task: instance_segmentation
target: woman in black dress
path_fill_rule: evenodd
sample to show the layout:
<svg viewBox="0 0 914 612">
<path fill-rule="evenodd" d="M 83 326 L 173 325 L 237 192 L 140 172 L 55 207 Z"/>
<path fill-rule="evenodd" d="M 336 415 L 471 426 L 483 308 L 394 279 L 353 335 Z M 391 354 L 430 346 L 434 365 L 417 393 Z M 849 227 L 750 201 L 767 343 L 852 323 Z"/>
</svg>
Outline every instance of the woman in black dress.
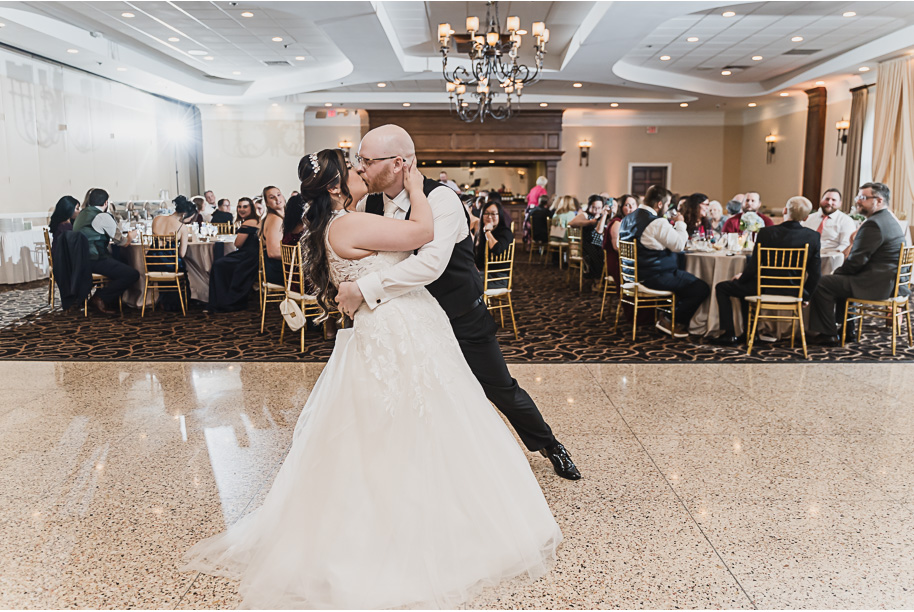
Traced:
<svg viewBox="0 0 914 612">
<path fill-rule="evenodd" d="M 507 221 L 507 216 L 500 204 L 495 201 L 491 201 L 484 205 L 481 216 L 480 229 L 476 236 L 474 248 L 476 266 L 480 271 L 484 271 L 487 252 L 489 256 L 497 256 L 503 254 L 514 240 L 514 236 Z M 490 277 L 489 288 L 506 288 L 508 284 L 507 280 L 492 282 Z M 507 277 L 507 272 L 497 275 Z"/>
<path fill-rule="evenodd" d="M 58 236 L 66 232 L 72 230 L 72 223 L 78 213 L 79 202 L 72 196 L 67 195 L 60 198 L 56 205 L 49 222 L 49 231 L 52 236 L 52 245 L 56 245 Z"/>
<path fill-rule="evenodd" d="M 245 309 L 252 286 L 257 282 L 259 263 L 259 252 L 260 244 L 258 234 L 261 219 L 255 214 L 251 214 L 253 206 L 249 200 L 241 199 L 238 205 L 239 216 L 244 219 L 236 234 L 235 243 L 237 250 L 216 260 L 211 270 L 209 286 L 209 303 L 205 311 L 212 312 L 231 312 Z"/>
</svg>

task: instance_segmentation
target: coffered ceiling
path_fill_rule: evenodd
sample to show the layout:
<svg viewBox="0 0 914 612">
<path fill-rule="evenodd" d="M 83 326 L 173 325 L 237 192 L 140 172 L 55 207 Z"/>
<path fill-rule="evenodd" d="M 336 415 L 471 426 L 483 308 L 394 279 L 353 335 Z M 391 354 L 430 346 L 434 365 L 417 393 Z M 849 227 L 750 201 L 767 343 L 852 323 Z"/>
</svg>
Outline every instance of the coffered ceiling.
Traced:
<svg viewBox="0 0 914 612">
<path fill-rule="evenodd" d="M 355 108 L 396 108 L 407 102 L 416 108 L 443 108 L 446 104 L 437 45 L 437 23 L 447 22 L 460 33 L 468 15 L 486 16 L 485 2 L 376 1 L 372 2 L 239 2 L 170 1 L 0 2 L 0 43 L 155 93 L 198 104 L 248 105 L 278 102 L 318 107 L 327 104 Z M 609 111 L 613 102 L 625 109 L 673 109 L 688 103 L 688 112 L 777 102 L 778 93 L 812 87 L 816 81 L 852 83 L 873 80 L 878 60 L 914 52 L 914 2 L 499 2 L 499 21 L 516 14 L 528 31 L 533 21 L 545 21 L 551 33 L 541 82 L 525 89 L 524 104 Z M 522 49 L 522 60 L 531 61 L 529 34 Z"/>
</svg>

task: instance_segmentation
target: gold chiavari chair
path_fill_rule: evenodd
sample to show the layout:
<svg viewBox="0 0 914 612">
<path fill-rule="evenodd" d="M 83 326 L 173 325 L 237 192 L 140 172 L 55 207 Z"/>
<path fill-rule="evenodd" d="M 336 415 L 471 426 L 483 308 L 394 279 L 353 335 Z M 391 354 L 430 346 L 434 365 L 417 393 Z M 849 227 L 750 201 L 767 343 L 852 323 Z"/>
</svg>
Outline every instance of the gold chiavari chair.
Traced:
<svg viewBox="0 0 914 612">
<path fill-rule="evenodd" d="M 804 358 L 808 358 L 804 325 L 802 315 L 803 290 L 806 278 L 806 266 L 808 254 L 808 244 L 801 248 L 779 248 L 757 247 L 757 294 L 746 298 L 750 308 L 751 332 L 747 334 L 748 338 L 747 356 L 751 353 L 758 326 L 758 319 L 781 320 L 791 320 L 791 348 L 794 348 L 796 324 L 799 323 Z M 762 310 L 787 314 L 761 314 Z M 773 294 L 772 290 L 786 291 L 786 294 Z M 750 321 L 746 321 L 747 329 Z"/>
<path fill-rule="evenodd" d="M 548 241 L 539 241 L 535 240 L 531 237 L 530 247 L 528 253 L 528 263 L 532 262 L 532 258 L 534 250 L 538 250 L 541 264 L 545 259 L 545 254 L 548 248 Z"/>
<path fill-rule="evenodd" d="M 286 295 L 285 287 L 267 281 L 264 263 L 266 255 L 264 245 L 258 246 L 259 256 L 259 260 L 258 283 L 260 299 L 261 315 L 261 324 L 260 333 L 264 332 L 266 305 L 269 303 L 280 303 L 285 299 Z"/>
<path fill-rule="evenodd" d="M 300 245 L 287 245 L 281 244 L 285 290 L 285 297 L 297 303 L 305 318 L 305 322 L 300 329 L 300 351 L 303 352 L 308 317 L 318 317 L 322 311 L 315 297 L 304 293 L 305 281 L 304 269 Z M 280 338 L 280 342 L 283 341 L 286 324 L 284 319 Z"/>
<path fill-rule="evenodd" d="M 153 300 L 152 309 L 155 310 L 155 304 L 159 291 L 177 291 L 182 311 L 182 315 L 186 316 L 187 288 L 182 287 L 186 274 L 179 269 L 179 242 L 176 234 L 159 235 L 153 234 L 145 234 L 141 235 L 145 276 L 141 313 L 142 318 L 145 314 L 148 291 L 151 285 L 153 292 Z"/>
<path fill-rule="evenodd" d="M 616 290 L 616 285 L 614 277 L 609 274 L 609 264 L 608 251 L 604 251 L 604 267 L 603 271 L 604 275 L 604 281 L 603 294 L 600 315 L 601 322 L 603 319 L 607 296 L 611 287 Z"/>
<path fill-rule="evenodd" d="M 109 282 L 109 278 L 100 274 L 92 273 L 92 282 L 90 292 L 91 296 L 92 290 L 103 287 Z M 84 316 L 88 317 L 88 308 L 89 296 L 87 296 L 84 302 Z M 123 315 L 122 300 L 121 295 L 118 298 L 118 305 L 120 314 Z"/>
<path fill-rule="evenodd" d="M 221 235 L 228 235 L 236 233 L 235 228 L 235 224 L 232 222 L 226 222 L 224 223 L 216 223 L 212 224 L 217 228 L 217 233 Z"/>
<path fill-rule="evenodd" d="M 51 238 L 48 227 L 44 227 L 43 230 L 46 249 L 48 258 L 49 276 L 49 285 L 48 302 L 52 311 L 54 307 L 55 293 L 55 281 L 53 267 L 53 262 Z"/>
<path fill-rule="evenodd" d="M 489 311 L 499 311 L 501 326 L 505 327 L 504 309 L 508 309 L 510 316 L 515 339 L 519 338 L 511 298 L 511 289 L 513 277 L 513 267 L 515 248 L 515 242 L 512 242 L 502 255 L 489 255 L 488 243 L 486 247 L 486 259 L 484 271 L 484 289 L 483 298 Z"/>
<path fill-rule="evenodd" d="M 564 255 L 567 250 L 568 246 L 567 238 L 568 234 L 572 229 L 568 227 L 565 231 L 565 240 L 550 236 L 544 257 L 546 262 L 550 261 L 551 253 L 558 253 L 558 264 L 560 269 L 562 269 L 564 261 Z M 554 226 L 550 226 L 550 232 Z"/>
<path fill-rule="evenodd" d="M 583 255 L 582 228 L 569 228 L 567 235 L 568 239 L 567 250 L 568 248 L 568 265 L 565 282 L 570 282 L 573 271 L 577 269 L 577 274 L 579 282 L 579 293 L 582 289 L 583 285 Z"/>
<path fill-rule="evenodd" d="M 846 302 L 842 332 L 842 348 L 846 342 L 847 324 L 849 320 L 857 320 L 857 335 L 856 342 L 860 342 L 862 332 L 863 320 L 865 316 L 891 321 L 892 327 L 892 355 L 896 354 L 897 337 L 900 333 L 903 319 L 907 319 L 908 340 L 909 346 L 914 346 L 914 334 L 911 326 L 910 295 L 899 295 L 901 287 L 906 287 L 909 293 L 912 288 L 912 273 L 914 273 L 914 246 L 907 247 L 903 246 L 899 255 L 899 261 L 893 296 L 885 300 L 866 300 L 850 297 Z"/>
<path fill-rule="evenodd" d="M 671 322 L 671 333 L 675 332 L 675 294 L 671 291 L 651 289 L 639 283 L 638 278 L 637 245 L 634 241 L 629 242 L 620 240 L 618 249 L 620 257 L 620 273 L 622 284 L 615 317 L 614 330 L 616 330 L 623 303 L 633 306 L 632 341 L 635 342 L 638 317 L 638 311 L 647 308 L 654 309 L 656 319 L 656 310 L 669 311 Z"/>
</svg>

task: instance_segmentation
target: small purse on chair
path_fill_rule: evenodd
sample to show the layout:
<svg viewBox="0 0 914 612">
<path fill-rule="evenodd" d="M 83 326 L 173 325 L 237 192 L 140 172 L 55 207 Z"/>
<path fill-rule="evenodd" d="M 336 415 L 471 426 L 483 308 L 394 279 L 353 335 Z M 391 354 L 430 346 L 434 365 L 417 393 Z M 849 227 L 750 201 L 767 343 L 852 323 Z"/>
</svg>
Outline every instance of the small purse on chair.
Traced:
<svg viewBox="0 0 914 612">
<path fill-rule="evenodd" d="M 286 297 L 279 305 L 280 311 L 286 323 L 292 331 L 299 331 L 305 323 L 305 317 L 298 303 Z"/>
</svg>

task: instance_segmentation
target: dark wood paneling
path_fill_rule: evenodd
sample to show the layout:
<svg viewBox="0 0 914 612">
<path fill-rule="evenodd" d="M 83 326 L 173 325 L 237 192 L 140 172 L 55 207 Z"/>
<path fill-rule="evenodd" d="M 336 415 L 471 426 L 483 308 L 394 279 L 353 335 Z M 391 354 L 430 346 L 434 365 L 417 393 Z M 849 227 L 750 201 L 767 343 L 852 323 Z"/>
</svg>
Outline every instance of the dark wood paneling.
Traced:
<svg viewBox="0 0 914 612">
<path fill-rule="evenodd" d="M 819 200 L 821 188 L 826 122 L 826 101 L 827 91 L 825 87 L 817 87 L 806 91 L 808 98 L 808 108 L 806 130 L 803 181 L 803 195 L 815 205 Z"/>
</svg>

